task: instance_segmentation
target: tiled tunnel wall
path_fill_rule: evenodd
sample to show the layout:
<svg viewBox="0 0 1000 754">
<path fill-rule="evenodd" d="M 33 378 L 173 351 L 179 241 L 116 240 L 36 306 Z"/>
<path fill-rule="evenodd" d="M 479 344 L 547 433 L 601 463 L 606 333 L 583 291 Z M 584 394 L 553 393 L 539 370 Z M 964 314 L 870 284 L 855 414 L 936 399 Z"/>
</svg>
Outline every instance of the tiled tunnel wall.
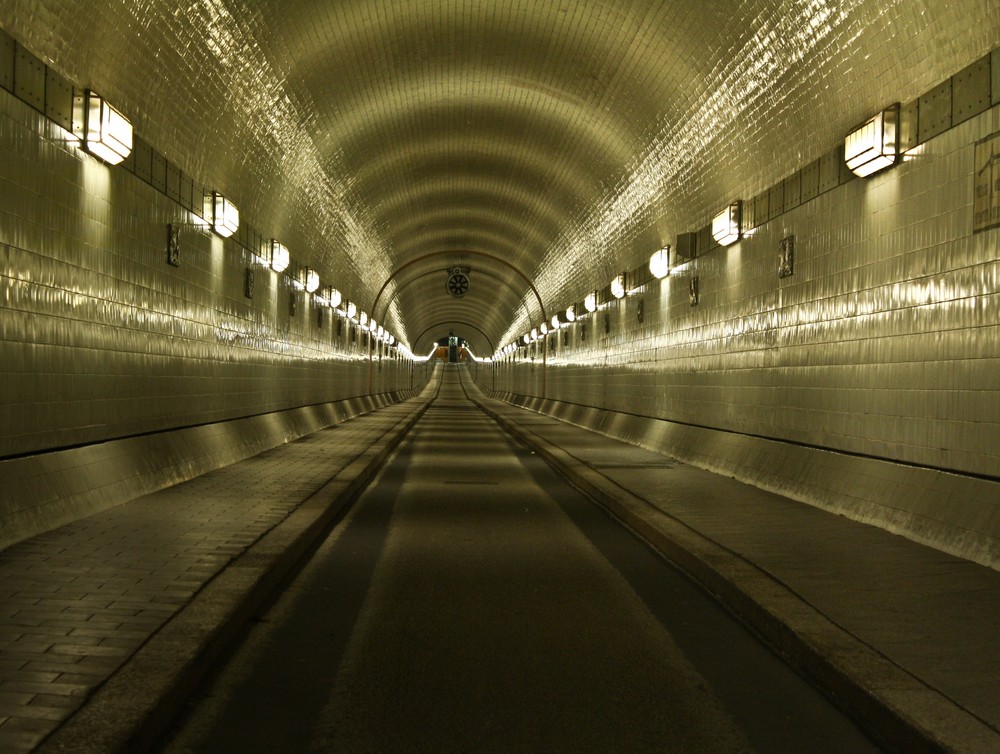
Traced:
<svg viewBox="0 0 1000 754">
<path fill-rule="evenodd" d="M 234 239 L 223 240 L 192 224 L 192 216 L 178 203 L 125 170 L 110 168 L 82 152 L 62 128 L 10 92 L 0 90 L 0 378 L 4 387 L 0 397 L 0 546 L 99 508 L 226 463 L 422 388 L 427 374 L 379 344 L 370 363 L 367 335 L 293 286 L 290 277 L 272 272 Z M 180 225 L 180 267 L 167 264 L 167 225 Z M 247 296 L 247 268 L 255 269 L 252 296 Z"/>
<path fill-rule="evenodd" d="M 516 402 L 600 428 L 697 463 L 900 532 L 989 564 L 1000 559 L 1000 229 L 973 233 L 974 150 L 976 143 L 1000 131 L 1000 107 L 994 107 L 922 143 L 890 172 L 849 181 L 759 226 L 735 246 L 710 250 L 620 299 L 480 372 L 479 385 Z M 778 277 L 780 241 L 794 235 L 794 274 Z M 698 278 L 698 302 L 690 300 L 690 279 Z"/>
</svg>

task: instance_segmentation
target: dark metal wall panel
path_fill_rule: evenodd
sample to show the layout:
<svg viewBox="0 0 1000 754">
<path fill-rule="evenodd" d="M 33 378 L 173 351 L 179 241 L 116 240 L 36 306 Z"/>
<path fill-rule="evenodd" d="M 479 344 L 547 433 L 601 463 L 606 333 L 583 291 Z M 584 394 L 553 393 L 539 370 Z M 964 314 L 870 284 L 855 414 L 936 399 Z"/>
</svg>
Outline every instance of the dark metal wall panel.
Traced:
<svg viewBox="0 0 1000 754">
<path fill-rule="evenodd" d="M 952 83 L 949 79 L 923 95 L 919 99 L 920 116 L 919 121 L 919 141 L 922 143 L 942 133 L 952 126 Z"/>
<path fill-rule="evenodd" d="M 820 194 L 831 190 L 840 185 L 840 180 L 841 162 L 839 153 L 835 151 L 824 154 L 819 161 L 819 181 L 818 190 Z"/>
<path fill-rule="evenodd" d="M 21 46 L 17 44 L 15 59 L 15 95 L 40 112 L 45 113 L 45 64 Z"/>
<path fill-rule="evenodd" d="M 952 79 L 952 124 L 955 125 L 991 107 L 991 65 L 990 56 L 988 55 L 956 74 Z"/>
<path fill-rule="evenodd" d="M 778 183 L 771 187 L 769 191 L 769 197 L 768 201 L 769 207 L 769 218 L 775 218 L 784 212 L 784 187 L 783 183 Z"/>
<path fill-rule="evenodd" d="M 801 173 L 797 172 L 784 180 L 784 210 L 788 211 L 798 206 L 801 202 Z"/>
<path fill-rule="evenodd" d="M 12 92 L 14 88 L 15 46 L 14 40 L 0 29 L 0 87 Z"/>
<path fill-rule="evenodd" d="M 816 197 L 819 193 L 819 160 L 815 160 L 801 169 L 801 196 L 802 202 L 810 201 Z"/>
<path fill-rule="evenodd" d="M 46 100 L 45 113 L 48 118 L 55 122 L 66 131 L 72 132 L 73 126 L 73 96 L 74 92 L 72 84 L 47 67 L 46 72 L 46 85 L 45 90 Z"/>
</svg>

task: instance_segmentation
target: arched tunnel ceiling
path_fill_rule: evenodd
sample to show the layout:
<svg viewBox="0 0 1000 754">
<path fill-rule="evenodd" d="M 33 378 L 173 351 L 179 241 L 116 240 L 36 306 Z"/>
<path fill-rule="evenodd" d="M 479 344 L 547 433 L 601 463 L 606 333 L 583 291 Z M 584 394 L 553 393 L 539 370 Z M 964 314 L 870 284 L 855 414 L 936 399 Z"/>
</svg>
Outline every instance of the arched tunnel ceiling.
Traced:
<svg viewBox="0 0 1000 754">
<path fill-rule="evenodd" d="M 376 316 L 416 351 L 451 329 L 462 330 L 478 352 L 502 345 L 541 319 L 532 284 L 551 314 L 684 232 L 704 225 L 717 208 L 734 197 L 752 195 L 833 147 L 848 128 L 884 105 L 913 98 L 985 53 L 1000 40 L 1000 15 L 994 0 L 633 0 L 532 2 L 520 0 L 0 0 L 4 28 L 72 81 L 101 91 L 130 117 L 140 135 L 201 182 L 230 195 L 257 230 L 283 240 L 300 263 L 312 266 L 353 301 Z M 472 269 L 473 287 L 461 300 L 447 296 L 444 270 L 460 261 Z M 464 262 L 445 252 L 465 252 Z"/>
</svg>

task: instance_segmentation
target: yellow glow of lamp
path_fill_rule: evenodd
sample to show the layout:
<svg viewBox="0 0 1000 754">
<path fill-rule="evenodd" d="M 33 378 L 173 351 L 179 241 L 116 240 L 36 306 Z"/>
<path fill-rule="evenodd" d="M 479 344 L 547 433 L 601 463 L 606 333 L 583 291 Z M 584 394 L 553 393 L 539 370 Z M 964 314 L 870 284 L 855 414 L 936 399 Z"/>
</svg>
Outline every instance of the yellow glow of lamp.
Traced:
<svg viewBox="0 0 1000 754">
<path fill-rule="evenodd" d="M 305 270 L 305 290 L 309 293 L 314 293 L 320 287 L 320 279 L 317 271 L 307 267 Z"/>
<path fill-rule="evenodd" d="M 213 229 L 220 237 L 227 238 L 233 235 L 239 227 L 239 212 L 236 206 L 220 193 L 213 191 L 209 201 L 209 217 Z"/>
<path fill-rule="evenodd" d="M 288 249 L 278 241 L 272 239 L 271 244 L 271 254 L 270 265 L 271 269 L 277 272 L 283 272 L 289 266 L 290 260 L 290 255 Z"/>
<path fill-rule="evenodd" d="M 584 304 L 585 307 L 588 312 L 592 312 L 596 311 L 597 307 L 597 299 L 596 292 L 591 292 L 585 297 Z"/>
<path fill-rule="evenodd" d="M 657 279 L 661 279 L 665 277 L 669 274 L 669 247 L 666 247 L 653 253 L 649 260 L 649 269 L 651 274 Z"/>
<path fill-rule="evenodd" d="M 854 129 L 846 136 L 844 146 L 845 161 L 847 166 L 856 176 L 865 177 L 895 164 L 898 154 L 898 105 L 894 105 L 874 116 Z"/>
<path fill-rule="evenodd" d="M 735 201 L 712 219 L 712 233 L 714 240 L 722 246 L 727 246 L 736 242 L 740 237 L 741 209 L 741 201 Z"/>
<path fill-rule="evenodd" d="M 133 129 L 131 123 L 115 108 L 94 92 L 86 90 L 84 94 L 83 111 L 83 145 L 87 151 L 109 164 L 114 165 L 119 163 L 129 156 L 133 147 Z"/>
<path fill-rule="evenodd" d="M 620 274 L 613 279 L 611 283 L 611 292 L 614 297 L 618 299 L 623 298 L 626 292 L 625 285 L 625 274 Z"/>
</svg>

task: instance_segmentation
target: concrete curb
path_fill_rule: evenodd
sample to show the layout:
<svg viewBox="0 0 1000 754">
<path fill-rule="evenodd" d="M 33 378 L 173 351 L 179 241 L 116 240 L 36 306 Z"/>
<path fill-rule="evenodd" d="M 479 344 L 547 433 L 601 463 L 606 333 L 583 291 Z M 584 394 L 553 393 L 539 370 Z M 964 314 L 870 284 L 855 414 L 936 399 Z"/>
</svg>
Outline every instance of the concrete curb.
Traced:
<svg viewBox="0 0 1000 754">
<path fill-rule="evenodd" d="M 389 456 L 431 404 L 432 396 L 404 416 L 377 441 L 305 500 L 289 516 L 208 582 L 193 599 L 155 634 L 95 692 L 79 711 L 43 741 L 36 751 L 42 753 L 100 754 L 149 751 L 180 714 L 188 698 L 237 642 L 246 622 L 267 604 L 278 589 L 297 573 L 337 517 L 361 495 Z"/>
<path fill-rule="evenodd" d="M 837 625 L 779 581 L 735 553 L 706 538 L 541 437 L 476 400 L 477 404 L 514 438 L 537 453 L 577 488 L 588 495 L 672 562 L 683 569 L 786 659 L 796 670 L 809 678 L 875 740 L 891 750 L 913 754 L 940 752 L 966 752 L 976 754 L 1000 751 L 1000 736 L 995 730 Z"/>
</svg>

